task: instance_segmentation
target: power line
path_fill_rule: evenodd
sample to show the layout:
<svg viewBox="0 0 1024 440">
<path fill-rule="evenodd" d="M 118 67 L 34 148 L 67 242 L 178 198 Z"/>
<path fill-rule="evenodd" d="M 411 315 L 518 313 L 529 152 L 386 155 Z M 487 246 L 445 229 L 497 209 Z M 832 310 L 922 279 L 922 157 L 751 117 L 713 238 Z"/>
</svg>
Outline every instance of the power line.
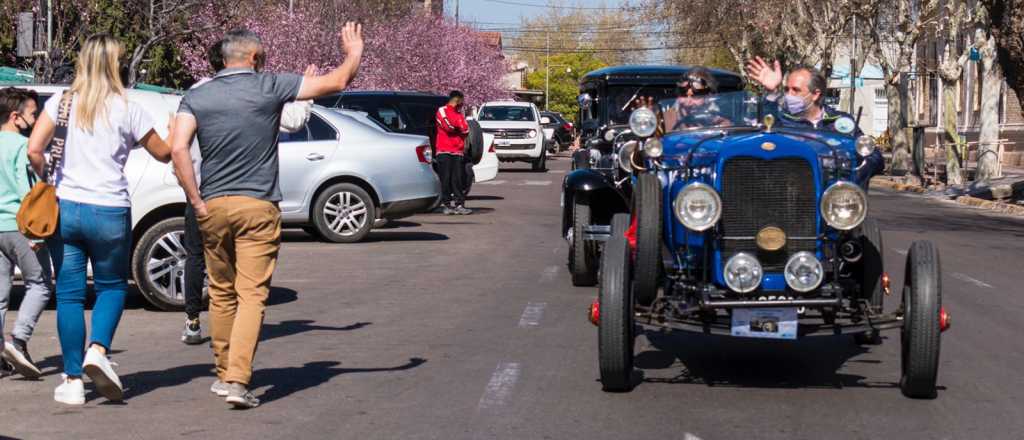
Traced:
<svg viewBox="0 0 1024 440">
<path fill-rule="evenodd" d="M 553 5 L 549 4 L 545 5 L 539 4 L 505 0 L 483 0 L 487 2 L 507 5 L 555 9 L 586 10 L 610 10 L 619 11 L 631 9 L 638 9 L 640 6 L 629 5 L 629 4 L 617 7 L 596 7 L 574 6 Z"/>
</svg>

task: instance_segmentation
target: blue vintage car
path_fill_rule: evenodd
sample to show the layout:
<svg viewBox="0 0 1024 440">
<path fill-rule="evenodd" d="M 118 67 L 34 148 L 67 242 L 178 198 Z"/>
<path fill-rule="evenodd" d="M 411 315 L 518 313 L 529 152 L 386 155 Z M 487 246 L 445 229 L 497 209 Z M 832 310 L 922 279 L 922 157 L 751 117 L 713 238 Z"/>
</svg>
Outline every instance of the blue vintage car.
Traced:
<svg viewBox="0 0 1024 440">
<path fill-rule="evenodd" d="M 901 329 L 903 350 L 901 388 L 905 395 L 918 398 L 935 396 L 940 334 L 949 324 L 941 304 L 939 254 L 929 241 L 914 242 L 908 254 L 901 306 L 887 312 L 882 303 L 889 289 L 882 258 L 882 233 L 868 211 L 867 183 L 881 161 L 872 138 L 858 135 L 853 118 L 832 121 L 828 130 L 799 125 L 783 126 L 777 106 L 745 91 L 715 95 L 662 100 L 657 107 L 635 110 L 630 118 L 630 131 L 641 139 L 619 156 L 623 167 L 632 171 L 635 203 L 631 214 L 614 215 L 602 258 L 599 299 L 591 309 L 591 318 L 599 327 L 599 358 L 601 381 L 607 391 L 631 390 L 633 343 L 638 325 L 752 338 L 795 339 L 820 335 L 852 335 L 859 344 L 880 344 L 879 330 Z"/>
</svg>

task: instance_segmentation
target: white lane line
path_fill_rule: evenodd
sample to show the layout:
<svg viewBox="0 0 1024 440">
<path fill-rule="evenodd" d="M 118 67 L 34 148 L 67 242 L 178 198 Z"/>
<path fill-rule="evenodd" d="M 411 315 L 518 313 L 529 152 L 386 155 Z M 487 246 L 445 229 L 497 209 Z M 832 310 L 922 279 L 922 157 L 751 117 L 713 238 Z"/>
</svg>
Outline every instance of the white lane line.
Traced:
<svg viewBox="0 0 1024 440">
<path fill-rule="evenodd" d="M 499 363 L 495 371 L 492 375 L 478 404 L 478 410 L 484 410 L 491 409 L 503 406 L 511 394 L 520 376 L 521 368 L 519 363 Z"/>
<path fill-rule="evenodd" d="M 543 316 L 546 305 L 544 302 L 534 303 L 536 302 L 529 302 L 525 308 L 521 316 L 518 326 L 522 328 L 536 327 L 540 325 L 540 322 Z"/>
<path fill-rule="evenodd" d="M 479 185 L 498 185 L 506 183 L 506 181 L 504 180 L 492 180 L 483 182 L 476 183 Z"/>
<path fill-rule="evenodd" d="M 566 170 L 548 170 L 547 172 L 550 174 L 563 174 L 567 172 Z"/>
<path fill-rule="evenodd" d="M 957 279 L 968 283 L 973 284 L 979 287 L 993 289 L 993 286 L 980 280 L 974 278 L 962 273 L 956 272 L 952 272 L 951 276 Z"/>
<path fill-rule="evenodd" d="M 544 283 L 552 281 L 556 276 L 560 267 L 556 265 L 554 266 L 550 266 L 544 269 L 542 273 L 540 278 L 540 282 Z"/>
<path fill-rule="evenodd" d="M 904 250 L 896 249 L 894 247 L 893 251 L 897 253 L 897 254 L 904 255 L 904 256 L 908 254 L 908 250 Z"/>
<path fill-rule="evenodd" d="M 547 186 L 551 185 L 552 181 L 543 180 L 545 181 L 537 180 L 526 180 L 521 183 L 520 186 Z"/>
</svg>

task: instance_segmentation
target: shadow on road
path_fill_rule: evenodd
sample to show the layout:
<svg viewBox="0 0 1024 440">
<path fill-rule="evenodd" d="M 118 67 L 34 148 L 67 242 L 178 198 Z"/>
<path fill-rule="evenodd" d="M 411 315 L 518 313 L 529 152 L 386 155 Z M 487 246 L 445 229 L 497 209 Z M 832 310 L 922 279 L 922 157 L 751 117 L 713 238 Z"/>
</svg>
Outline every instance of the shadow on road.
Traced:
<svg viewBox="0 0 1024 440">
<path fill-rule="evenodd" d="M 262 342 L 273 339 L 290 336 L 301 333 L 312 331 L 348 331 L 360 329 L 372 324 L 371 322 L 359 322 L 346 326 L 338 327 L 315 325 L 315 321 L 311 320 L 290 320 L 274 324 L 264 324 L 260 334 L 260 341 Z"/>
<path fill-rule="evenodd" d="M 257 396 L 263 403 L 269 403 L 301 391 L 318 386 L 329 381 L 336 376 L 353 373 L 370 373 L 403 371 L 415 368 L 427 362 L 426 359 L 414 357 L 404 364 L 392 367 L 348 368 L 339 368 L 340 363 L 336 361 L 321 361 L 308 363 L 301 367 L 292 367 L 254 370 L 253 382 L 256 388 L 260 388 L 262 384 L 270 386 L 262 394 Z"/>
<path fill-rule="evenodd" d="M 396 241 L 442 241 L 450 239 L 447 235 L 430 232 L 416 232 L 410 231 L 406 232 L 394 231 L 381 232 L 371 231 L 361 243 L 391 242 Z"/>
<path fill-rule="evenodd" d="M 296 291 L 289 288 L 277 286 L 272 286 L 269 295 L 267 302 L 267 306 L 273 306 L 290 303 L 296 301 L 298 296 Z"/>
<path fill-rule="evenodd" d="M 484 195 L 470 195 L 466 197 L 466 201 L 490 201 L 505 200 L 505 198 L 500 196 Z"/>
<path fill-rule="evenodd" d="M 679 375 L 667 378 L 644 377 L 642 381 L 650 383 L 699 384 L 711 386 L 770 388 L 837 388 L 852 387 L 875 388 L 897 388 L 897 383 L 872 381 L 862 376 L 838 372 L 846 362 L 881 363 L 876 360 L 850 360 L 856 356 L 871 352 L 869 348 L 855 344 L 849 336 L 821 337 L 796 341 L 767 341 L 679 332 L 667 333 L 649 331 L 645 334 L 653 349 L 639 353 L 635 356 L 635 366 L 641 370 L 660 370 L 680 368 Z M 899 370 L 898 362 L 879 365 L 878 377 L 891 377 L 891 371 L 881 371 L 885 368 Z"/>
</svg>

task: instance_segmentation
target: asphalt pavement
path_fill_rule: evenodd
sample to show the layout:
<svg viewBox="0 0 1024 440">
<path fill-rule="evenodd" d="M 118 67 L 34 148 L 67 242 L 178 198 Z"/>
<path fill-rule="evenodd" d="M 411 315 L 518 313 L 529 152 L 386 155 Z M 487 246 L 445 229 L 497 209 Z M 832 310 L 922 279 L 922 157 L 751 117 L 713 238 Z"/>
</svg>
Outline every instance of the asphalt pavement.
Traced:
<svg viewBox="0 0 1024 440">
<path fill-rule="evenodd" d="M 179 343 L 184 315 L 149 310 L 138 296 L 132 299 L 115 339 L 113 357 L 126 388 L 125 403 L 108 403 L 90 388 L 84 407 L 68 407 L 51 400 L 61 372 L 53 309 L 47 310 L 29 347 L 46 374 L 42 381 L 0 378 L 0 437 L 35 439 L 160 439 L 164 438 L 275 439 L 621 439 L 625 438 L 752 439 L 1024 439 L 1024 344 L 1019 325 L 1024 312 L 1024 239 L 1024 220 L 904 194 L 872 191 L 871 208 L 883 227 L 886 265 L 897 293 L 902 285 L 904 256 L 912 240 L 932 239 L 941 250 L 944 304 L 953 317 L 952 329 L 943 335 L 938 398 L 912 401 L 899 393 L 899 334 L 886 332 L 884 346 L 861 347 L 845 336 L 772 343 L 690 334 L 648 332 L 638 339 L 636 362 L 644 380 L 632 393 L 605 394 L 598 383 L 596 330 L 585 317 L 597 288 L 573 288 L 566 270 L 566 246 L 560 235 L 559 194 L 568 159 L 549 160 L 550 172 L 533 173 L 524 165 L 504 165 L 495 181 L 475 185 L 468 206 L 477 211 L 470 216 L 417 215 L 371 233 L 366 243 L 343 245 L 319 243 L 300 231 L 286 232 L 256 363 L 254 388 L 263 405 L 251 411 L 235 411 L 208 391 L 213 375 L 210 348 Z"/>
</svg>

